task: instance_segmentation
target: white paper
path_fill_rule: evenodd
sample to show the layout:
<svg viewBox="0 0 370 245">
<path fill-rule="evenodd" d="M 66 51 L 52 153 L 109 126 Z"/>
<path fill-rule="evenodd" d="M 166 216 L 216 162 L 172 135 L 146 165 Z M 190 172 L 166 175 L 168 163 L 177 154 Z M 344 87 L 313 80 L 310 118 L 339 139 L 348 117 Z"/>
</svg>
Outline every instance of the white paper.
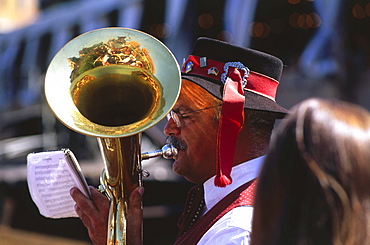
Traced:
<svg viewBox="0 0 370 245">
<path fill-rule="evenodd" d="M 27 156 L 27 180 L 30 193 L 33 200 L 42 215 L 49 218 L 55 218 L 78 217 L 78 216 L 74 209 L 75 202 L 70 195 L 70 189 L 76 187 L 89 198 L 90 195 L 88 187 L 79 165 L 72 153 L 68 150 L 62 150 L 58 151 L 52 151 L 48 152 L 32 153 Z"/>
</svg>

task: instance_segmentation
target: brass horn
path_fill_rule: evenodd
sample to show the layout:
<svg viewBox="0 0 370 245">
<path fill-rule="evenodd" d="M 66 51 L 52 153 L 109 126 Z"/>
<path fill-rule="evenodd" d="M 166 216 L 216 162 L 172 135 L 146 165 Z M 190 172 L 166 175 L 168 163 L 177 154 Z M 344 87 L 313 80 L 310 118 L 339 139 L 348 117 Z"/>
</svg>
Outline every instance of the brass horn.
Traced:
<svg viewBox="0 0 370 245">
<path fill-rule="evenodd" d="M 141 160 L 160 155 L 170 158 L 177 151 L 170 148 L 172 152 L 168 153 L 168 148 L 153 154 L 140 154 L 141 133 L 156 124 L 166 116 L 172 108 L 178 97 L 181 84 L 180 69 L 173 55 L 165 45 L 155 38 L 140 31 L 124 28 L 104 28 L 85 33 L 71 40 L 55 55 L 48 68 L 45 79 L 45 93 L 48 104 L 56 116 L 64 125 L 77 132 L 88 136 L 97 137 L 104 163 L 104 167 L 101 178 L 106 190 L 111 194 L 111 204 L 109 218 L 107 244 L 126 244 L 127 212 L 128 199 L 131 191 L 141 184 L 142 173 Z"/>
</svg>

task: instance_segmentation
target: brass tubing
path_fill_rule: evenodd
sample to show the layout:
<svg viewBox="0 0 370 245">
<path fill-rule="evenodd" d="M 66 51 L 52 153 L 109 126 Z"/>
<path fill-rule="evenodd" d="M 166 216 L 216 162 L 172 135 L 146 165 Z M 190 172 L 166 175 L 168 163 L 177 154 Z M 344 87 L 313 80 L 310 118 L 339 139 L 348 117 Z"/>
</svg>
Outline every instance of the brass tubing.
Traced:
<svg viewBox="0 0 370 245">
<path fill-rule="evenodd" d="M 98 141 L 105 167 L 105 180 L 108 185 L 107 187 L 113 195 L 110 208 L 109 216 L 108 239 L 107 244 L 126 244 L 127 216 L 127 207 L 129 204 L 129 197 L 132 191 L 137 187 L 142 185 L 140 153 L 140 149 L 141 133 L 133 136 L 121 138 L 98 138 Z"/>
</svg>

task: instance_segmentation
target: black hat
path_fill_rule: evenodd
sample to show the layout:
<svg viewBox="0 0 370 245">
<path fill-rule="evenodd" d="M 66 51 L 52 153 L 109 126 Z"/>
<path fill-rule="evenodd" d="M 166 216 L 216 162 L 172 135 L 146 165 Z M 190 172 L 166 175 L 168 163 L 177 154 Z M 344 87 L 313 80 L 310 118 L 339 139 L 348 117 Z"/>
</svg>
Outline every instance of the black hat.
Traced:
<svg viewBox="0 0 370 245">
<path fill-rule="evenodd" d="M 275 98 L 277 89 L 284 65 L 280 59 L 271 55 L 251 49 L 237 46 L 221 41 L 209 38 L 202 37 L 197 39 L 193 50 L 187 61 L 185 61 L 182 67 L 182 78 L 189 80 L 199 85 L 216 97 L 222 100 L 223 92 L 223 84 L 221 76 L 224 72 L 224 65 L 228 62 L 239 62 L 249 70 L 249 75 L 247 79 L 247 83 L 244 89 L 245 101 L 244 108 L 275 112 L 278 119 L 284 117 L 288 110 L 282 107 L 275 102 Z"/>
</svg>

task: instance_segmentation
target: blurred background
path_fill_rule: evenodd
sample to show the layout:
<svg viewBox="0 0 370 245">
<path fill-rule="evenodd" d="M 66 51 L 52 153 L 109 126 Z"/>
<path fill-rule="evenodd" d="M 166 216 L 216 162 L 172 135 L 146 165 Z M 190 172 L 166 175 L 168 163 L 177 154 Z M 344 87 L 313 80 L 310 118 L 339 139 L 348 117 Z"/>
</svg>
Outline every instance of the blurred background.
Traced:
<svg viewBox="0 0 370 245">
<path fill-rule="evenodd" d="M 65 43 L 82 33 L 99 28 L 117 26 L 137 29 L 149 33 L 166 44 L 174 54 L 180 65 L 190 52 L 197 37 L 204 36 L 215 38 L 266 52 L 281 58 L 285 65 L 277 96 L 277 102 L 288 108 L 308 97 L 339 98 L 370 109 L 370 0 L 103 0 L 0 0 L 0 235 L 0 244 L 90 244 L 87 232 L 79 220 L 75 218 L 55 220 L 45 218 L 40 215 L 29 194 L 26 179 L 26 157 L 28 153 L 68 147 L 74 152 L 90 185 L 98 186 L 100 173 L 103 167 L 95 139 L 72 132 L 57 121 L 45 102 L 43 89 L 45 72 L 52 58 Z M 181 212 L 186 193 L 191 184 L 171 171 L 171 160 L 157 159 L 144 161 L 142 166 L 152 174 L 144 180 L 144 244 L 173 244 L 177 231 L 176 222 Z M 143 152 L 159 149 L 166 142 L 162 131 L 165 121 L 143 133 Z"/>
</svg>

